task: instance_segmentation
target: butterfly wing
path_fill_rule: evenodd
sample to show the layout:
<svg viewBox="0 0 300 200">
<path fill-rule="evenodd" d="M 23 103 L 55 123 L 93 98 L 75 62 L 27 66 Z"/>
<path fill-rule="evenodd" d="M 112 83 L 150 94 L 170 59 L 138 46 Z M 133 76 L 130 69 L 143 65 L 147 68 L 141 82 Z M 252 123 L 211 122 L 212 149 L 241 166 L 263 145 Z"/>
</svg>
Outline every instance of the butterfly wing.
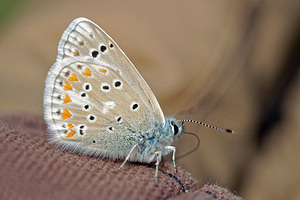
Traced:
<svg viewBox="0 0 300 200">
<path fill-rule="evenodd" d="M 85 18 L 76 18 L 69 26 L 63 34 L 58 47 L 58 55 L 55 63 L 47 74 L 44 98 L 44 114 L 51 140 L 57 144 L 73 151 L 85 154 L 92 154 L 105 156 L 113 158 L 124 157 L 136 142 L 141 134 L 153 131 L 154 127 L 165 125 L 165 120 L 161 109 L 158 102 L 153 93 L 147 84 L 131 62 L 119 47 L 101 28 L 91 21 Z"/>
</svg>

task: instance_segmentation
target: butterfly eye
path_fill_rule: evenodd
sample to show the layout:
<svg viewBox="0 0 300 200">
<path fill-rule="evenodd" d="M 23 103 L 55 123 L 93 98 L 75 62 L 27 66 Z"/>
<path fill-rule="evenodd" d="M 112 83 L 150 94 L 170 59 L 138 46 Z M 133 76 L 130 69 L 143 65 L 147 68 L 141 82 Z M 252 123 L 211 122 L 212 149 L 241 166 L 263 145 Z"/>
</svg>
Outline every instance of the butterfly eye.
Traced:
<svg viewBox="0 0 300 200">
<path fill-rule="evenodd" d="M 175 121 L 172 121 L 171 124 L 173 127 L 174 135 L 178 135 L 177 134 L 179 130 L 178 126 L 173 122 Z"/>
</svg>

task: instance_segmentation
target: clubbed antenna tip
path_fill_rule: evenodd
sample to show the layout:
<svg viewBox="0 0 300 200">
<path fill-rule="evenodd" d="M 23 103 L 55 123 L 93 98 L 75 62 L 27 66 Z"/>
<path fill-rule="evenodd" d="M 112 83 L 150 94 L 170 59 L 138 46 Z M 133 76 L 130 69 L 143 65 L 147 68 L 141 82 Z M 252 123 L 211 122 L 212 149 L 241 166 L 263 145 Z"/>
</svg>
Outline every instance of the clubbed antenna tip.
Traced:
<svg viewBox="0 0 300 200">
<path fill-rule="evenodd" d="M 232 134 L 236 134 L 234 130 L 229 129 L 225 129 L 226 131 L 227 132 Z"/>
</svg>

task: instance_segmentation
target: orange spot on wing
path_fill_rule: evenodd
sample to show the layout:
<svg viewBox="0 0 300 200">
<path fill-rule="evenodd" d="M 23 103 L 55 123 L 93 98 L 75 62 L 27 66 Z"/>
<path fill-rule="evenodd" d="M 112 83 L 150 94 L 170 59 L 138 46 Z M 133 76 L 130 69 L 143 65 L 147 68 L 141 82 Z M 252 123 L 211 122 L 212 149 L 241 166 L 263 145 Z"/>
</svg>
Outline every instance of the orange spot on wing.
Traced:
<svg viewBox="0 0 300 200">
<path fill-rule="evenodd" d="M 69 95 L 66 94 L 65 99 L 64 97 L 64 102 L 62 103 L 66 103 L 64 104 L 71 102 L 72 101 L 69 96 Z"/>
<path fill-rule="evenodd" d="M 84 73 L 83 71 L 82 74 L 86 76 L 91 76 L 91 72 L 89 68 L 86 68 Z"/>
<path fill-rule="evenodd" d="M 84 41 L 82 39 L 80 42 L 79 40 L 79 44 L 81 47 L 84 43 Z"/>
<path fill-rule="evenodd" d="M 64 88 L 64 90 L 68 91 L 66 90 L 72 90 L 72 87 L 69 82 L 65 81 Z"/>
<path fill-rule="evenodd" d="M 75 73 L 72 73 L 70 78 L 67 80 L 72 81 L 78 81 L 77 77 Z"/>
<path fill-rule="evenodd" d="M 75 50 L 73 54 L 75 56 L 79 56 L 79 51 L 77 50 Z"/>
<path fill-rule="evenodd" d="M 67 134 L 66 138 L 69 138 L 74 136 L 76 132 L 73 130 L 69 130 L 71 131 Z"/>
<path fill-rule="evenodd" d="M 72 124 L 68 124 L 68 128 L 70 129 L 74 127 Z"/>
<path fill-rule="evenodd" d="M 102 73 L 106 73 L 107 71 L 108 70 L 102 68 L 98 70 Z"/>
<path fill-rule="evenodd" d="M 66 119 L 71 117 L 71 113 L 66 109 L 63 109 L 63 111 L 61 115 L 62 119 Z"/>
</svg>

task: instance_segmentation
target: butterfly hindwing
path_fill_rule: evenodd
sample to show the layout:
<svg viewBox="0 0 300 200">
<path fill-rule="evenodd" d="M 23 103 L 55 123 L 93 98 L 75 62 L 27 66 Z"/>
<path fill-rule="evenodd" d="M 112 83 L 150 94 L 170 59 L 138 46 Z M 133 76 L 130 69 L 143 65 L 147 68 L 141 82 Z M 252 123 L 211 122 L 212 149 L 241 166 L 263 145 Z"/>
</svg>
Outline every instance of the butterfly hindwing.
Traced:
<svg viewBox="0 0 300 200">
<path fill-rule="evenodd" d="M 156 124 L 164 125 L 164 117 L 160 107 L 153 93 L 147 84 L 130 61 L 114 41 L 98 26 L 86 18 L 78 18 L 71 23 L 64 33 L 59 43 L 58 54 L 56 62 L 52 67 L 47 76 L 44 99 L 45 117 L 50 134 L 51 139 L 59 145 L 72 150 L 87 154 L 106 155 L 110 157 L 123 157 L 127 155 L 118 153 L 125 149 L 130 149 L 136 142 L 140 133 L 143 132 L 151 131 Z M 129 141 L 120 145 L 121 140 Z"/>
</svg>

